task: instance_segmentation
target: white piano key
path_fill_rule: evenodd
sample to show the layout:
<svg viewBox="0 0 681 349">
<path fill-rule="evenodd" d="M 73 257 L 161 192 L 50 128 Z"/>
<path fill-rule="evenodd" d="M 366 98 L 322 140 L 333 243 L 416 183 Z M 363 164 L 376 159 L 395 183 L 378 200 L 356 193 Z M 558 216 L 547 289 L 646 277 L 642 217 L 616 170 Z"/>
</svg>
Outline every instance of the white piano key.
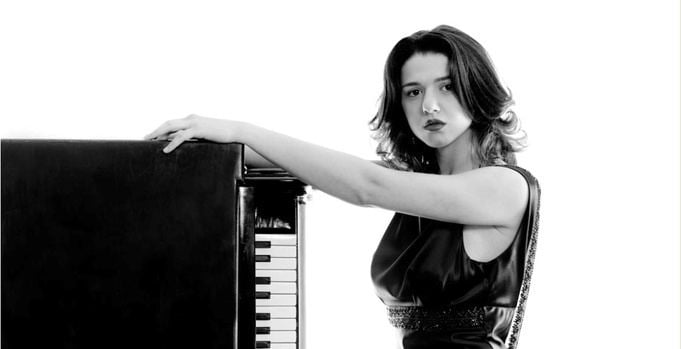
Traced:
<svg viewBox="0 0 681 349">
<path fill-rule="evenodd" d="M 270 241 L 272 245 L 281 245 L 296 246 L 297 242 L 297 235 L 293 234 L 255 234 L 255 241 Z"/>
<path fill-rule="evenodd" d="M 297 318 L 297 308 L 294 306 L 272 306 L 274 307 L 266 306 L 256 306 L 256 313 L 265 313 L 270 314 L 271 318 Z"/>
<path fill-rule="evenodd" d="M 297 267 L 297 258 L 271 258 L 270 262 L 255 262 L 256 269 L 262 269 L 295 270 Z"/>
<path fill-rule="evenodd" d="M 293 282 L 297 281 L 297 270 L 272 270 L 256 269 L 256 277 L 270 277 L 272 282 Z"/>
<path fill-rule="evenodd" d="M 297 284 L 294 282 L 274 282 L 268 285 L 256 285 L 256 292 L 270 292 L 274 294 L 293 294 L 297 293 Z"/>
<path fill-rule="evenodd" d="M 297 339 L 297 335 L 296 331 L 273 331 L 269 334 L 256 334 L 256 341 L 269 341 L 273 343 L 278 343 L 276 342 L 285 343 L 295 343 Z"/>
<path fill-rule="evenodd" d="M 297 349 L 297 344 L 295 343 L 270 343 L 270 349 Z"/>
<path fill-rule="evenodd" d="M 272 294 L 269 299 L 256 299 L 256 306 L 292 306 L 297 304 L 297 295 L 283 294 Z"/>
<path fill-rule="evenodd" d="M 297 319 L 279 319 L 264 320 L 256 320 L 256 327 L 269 327 L 271 332 L 272 331 L 293 330 L 297 330 Z"/>
<path fill-rule="evenodd" d="M 297 250 L 296 246 L 282 245 L 274 245 L 269 248 L 255 248 L 255 255 L 268 255 L 272 257 L 297 257 Z"/>
</svg>

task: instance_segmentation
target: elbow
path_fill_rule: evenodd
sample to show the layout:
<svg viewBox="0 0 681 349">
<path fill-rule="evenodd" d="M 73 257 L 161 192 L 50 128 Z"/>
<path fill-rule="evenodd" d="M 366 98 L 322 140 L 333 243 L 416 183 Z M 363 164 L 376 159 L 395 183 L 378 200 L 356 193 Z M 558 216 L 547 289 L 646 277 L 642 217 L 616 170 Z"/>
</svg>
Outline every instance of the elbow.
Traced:
<svg viewBox="0 0 681 349">
<path fill-rule="evenodd" d="M 371 200 L 369 196 L 366 191 L 362 190 L 360 186 L 354 185 L 350 189 L 343 192 L 338 193 L 334 195 L 333 193 L 329 192 L 332 196 L 336 196 L 337 198 L 350 204 L 363 207 L 372 206 Z"/>
<path fill-rule="evenodd" d="M 348 203 L 359 206 L 365 207 L 380 206 L 377 198 L 382 186 L 380 179 L 380 166 L 372 164 L 352 172 L 352 176 L 341 176 L 341 180 L 328 186 L 325 191 L 322 187 L 322 190 Z"/>
<path fill-rule="evenodd" d="M 381 181 L 377 180 L 377 177 L 370 173 L 362 177 L 360 181 L 360 185 L 357 186 L 356 191 L 354 196 L 355 204 L 359 206 L 367 207 L 380 206 L 377 193 L 381 192 Z"/>
<path fill-rule="evenodd" d="M 370 194 L 369 196 L 367 192 L 361 190 L 356 193 L 352 203 L 358 206 L 365 207 L 370 207 L 375 205 L 371 199 Z"/>
</svg>

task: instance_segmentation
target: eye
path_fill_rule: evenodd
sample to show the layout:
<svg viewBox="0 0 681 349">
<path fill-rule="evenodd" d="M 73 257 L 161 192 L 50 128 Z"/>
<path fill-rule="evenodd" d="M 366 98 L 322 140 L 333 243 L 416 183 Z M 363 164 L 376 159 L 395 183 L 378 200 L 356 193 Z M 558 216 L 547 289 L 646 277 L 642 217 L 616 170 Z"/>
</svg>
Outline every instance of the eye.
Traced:
<svg viewBox="0 0 681 349">
<path fill-rule="evenodd" d="M 453 89 L 453 85 L 451 83 L 447 83 L 442 86 L 442 90 L 447 91 L 451 91 Z"/>
<path fill-rule="evenodd" d="M 405 92 L 406 96 L 411 97 L 415 97 L 421 94 L 421 91 L 418 89 L 411 89 L 413 90 L 408 90 Z"/>
</svg>

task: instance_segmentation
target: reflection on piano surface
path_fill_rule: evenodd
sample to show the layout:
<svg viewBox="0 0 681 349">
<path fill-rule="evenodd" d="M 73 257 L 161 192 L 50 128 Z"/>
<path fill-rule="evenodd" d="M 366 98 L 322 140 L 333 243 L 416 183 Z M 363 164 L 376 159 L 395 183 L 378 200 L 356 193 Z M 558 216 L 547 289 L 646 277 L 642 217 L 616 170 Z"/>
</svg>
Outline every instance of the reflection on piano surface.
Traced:
<svg viewBox="0 0 681 349">
<path fill-rule="evenodd" d="M 246 169 L 243 165 L 243 145 L 189 142 L 170 154 L 163 154 L 158 142 L 118 141 L 2 140 L 2 261 L 2 348 L 66 347 L 73 348 L 303 348 L 303 312 L 302 257 L 305 185 L 281 170 L 271 169 Z"/>
</svg>

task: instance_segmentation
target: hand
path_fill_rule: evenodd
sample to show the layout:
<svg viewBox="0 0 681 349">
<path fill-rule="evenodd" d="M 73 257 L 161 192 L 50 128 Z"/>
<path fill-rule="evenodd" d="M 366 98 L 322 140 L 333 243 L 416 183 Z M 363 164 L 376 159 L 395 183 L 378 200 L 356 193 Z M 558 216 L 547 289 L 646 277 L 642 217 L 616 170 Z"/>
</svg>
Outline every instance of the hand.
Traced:
<svg viewBox="0 0 681 349">
<path fill-rule="evenodd" d="M 144 137 L 145 140 L 168 140 L 171 142 L 162 150 L 166 153 L 171 152 L 185 141 L 198 138 L 221 143 L 225 143 L 234 142 L 238 123 L 233 121 L 209 118 L 199 116 L 192 114 L 182 119 L 170 120 L 164 123 L 151 133 Z"/>
</svg>

